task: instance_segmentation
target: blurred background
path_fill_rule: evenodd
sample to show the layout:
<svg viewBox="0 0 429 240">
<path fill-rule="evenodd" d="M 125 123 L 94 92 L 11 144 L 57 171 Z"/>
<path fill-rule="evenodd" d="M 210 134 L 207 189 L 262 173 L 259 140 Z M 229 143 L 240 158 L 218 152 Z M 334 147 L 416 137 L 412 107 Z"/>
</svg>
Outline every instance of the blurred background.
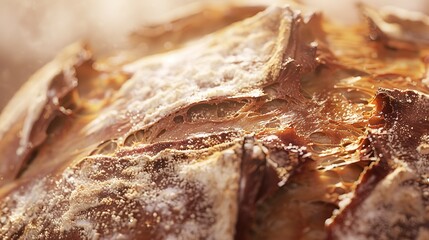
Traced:
<svg viewBox="0 0 429 240">
<path fill-rule="evenodd" d="M 51 59 L 65 46 L 78 40 L 88 41 L 97 55 L 126 48 L 129 34 L 138 30 L 140 26 L 166 21 L 190 4 L 199 5 L 209 3 L 214 4 L 227 4 L 234 0 L 104 0 L 0 0 L 0 112 L 18 88 L 33 73 Z M 356 0 L 302 0 L 300 1 L 325 12 L 325 16 L 347 24 L 352 24 L 359 21 L 359 16 L 355 9 Z M 429 1 L 423 0 L 362 0 L 373 6 L 393 5 L 426 13 L 429 13 Z M 269 0 L 260 0 L 265 3 Z"/>
</svg>

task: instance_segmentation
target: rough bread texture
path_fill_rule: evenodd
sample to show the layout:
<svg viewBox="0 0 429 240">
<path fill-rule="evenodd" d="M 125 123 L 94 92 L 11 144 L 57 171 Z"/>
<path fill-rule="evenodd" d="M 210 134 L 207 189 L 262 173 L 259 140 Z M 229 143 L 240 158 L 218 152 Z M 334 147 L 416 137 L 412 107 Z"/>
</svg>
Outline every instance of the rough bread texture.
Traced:
<svg viewBox="0 0 429 240">
<path fill-rule="evenodd" d="M 42 178 L 36 183 L 30 184 L 4 199 L 3 214 L 9 216 L 2 224 L 3 238 L 17 238 L 19 233 L 23 236 L 44 239 L 69 238 L 85 238 L 96 239 L 101 237 L 114 238 L 158 239 L 179 238 L 183 239 L 196 238 L 229 239 L 233 237 L 235 218 L 237 207 L 237 195 L 241 149 L 238 141 L 207 149 L 192 152 L 188 150 L 180 151 L 167 149 L 153 155 L 142 154 L 124 157 L 95 155 L 82 160 L 76 166 L 70 166 L 59 174 Z"/>
<path fill-rule="evenodd" d="M 383 127 L 370 130 L 366 147 L 369 154 L 378 159 L 364 174 L 351 199 L 347 198 L 344 200 L 349 202 L 338 214 L 331 225 L 332 237 L 338 239 L 390 239 L 394 238 L 407 239 L 416 239 L 425 235 L 429 229 L 428 196 L 428 155 L 418 150 L 424 142 L 429 131 L 427 127 L 428 121 L 428 110 L 429 98 L 425 95 L 412 91 L 404 91 L 380 89 L 375 99 L 378 113 L 374 117 L 374 123 L 383 125 Z"/>
<path fill-rule="evenodd" d="M 161 25 L 143 29 L 138 33 L 143 45 L 154 47 L 143 56 L 120 54 L 104 59 L 94 59 L 89 48 L 80 43 L 72 45 L 32 77 L 11 102 L 0 118 L 0 238 L 8 239 L 426 239 L 429 231 L 428 203 L 429 103 L 427 92 L 429 47 L 420 27 L 427 24 L 427 17 L 400 11 L 385 12 L 361 6 L 369 24 L 350 27 L 338 26 L 297 4 L 287 7 L 242 4 L 234 7 L 208 8 L 205 12 L 174 20 L 168 28 Z M 167 39 L 173 41 L 167 49 L 159 49 Z M 198 20 L 213 20 L 207 27 Z M 114 61 L 125 57 L 126 61 Z"/>
<path fill-rule="evenodd" d="M 78 44 L 71 46 L 59 57 L 40 71 L 13 101 L 18 101 L 25 92 L 38 88 L 35 104 L 23 101 L 13 116 L 4 115 L 2 136 L 6 139 L 1 146 L 8 151 L 2 157 L 2 206 L 0 234 L 5 238 L 34 238 L 47 239 L 68 238 L 205 239 L 233 239 L 235 234 L 240 199 L 248 197 L 246 193 L 238 194 L 241 185 L 246 185 L 245 174 L 240 167 L 244 164 L 252 171 L 253 164 L 265 166 L 265 154 L 260 143 L 252 143 L 249 150 L 243 146 L 244 136 L 251 136 L 250 132 L 243 131 L 243 123 L 216 129 L 205 126 L 213 122 L 227 122 L 236 119 L 236 112 L 264 95 L 263 87 L 278 81 L 279 76 L 286 71 L 295 71 L 296 65 L 308 60 L 302 71 L 292 74 L 296 75 L 313 68 L 315 53 L 307 41 L 300 43 L 295 40 L 303 32 L 291 30 L 307 24 L 298 13 L 286 7 L 273 7 L 255 16 L 216 32 L 175 51 L 142 59 L 124 66 L 117 72 L 102 72 L 93 68 L 94 63 L 85 49 Z M 303 44 L 309 53 L 298 57 L 295 52 Z M 278 177 L 285 180 L 293 167 L 280 172 Z M 105 84 L 110 88 L 98 91 L 91 88 Z M 213 117 L 208 102 L 213 100 L 215 108 Z M 23 127 L 10 130 L 13 121 Z M 181 123 L 190 125 L 175 133 Z M 181 108 L 184 115 L 175 114 Z"/>
</svg>

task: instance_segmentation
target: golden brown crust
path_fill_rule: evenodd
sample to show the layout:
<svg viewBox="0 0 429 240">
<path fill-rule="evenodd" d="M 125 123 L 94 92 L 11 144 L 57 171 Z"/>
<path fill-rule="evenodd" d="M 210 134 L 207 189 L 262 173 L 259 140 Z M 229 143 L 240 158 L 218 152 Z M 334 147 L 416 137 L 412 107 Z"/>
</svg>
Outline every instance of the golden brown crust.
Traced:
<svg viewBox="0 0 429 240">
<path fill-rule="evenodd" d="M 208 31 L 220 30 L 189 42 L 185 32 L 163 32 L 152 39 L 176 38 L 175 50 L 143 57 L 135 61 L 114 65 L 91 58 L 89 50 L 78 44 L 72 46 L 35 76 L 15 98 L 0 118 L 1 151 L 0 160 L 0 236 L 4 238 L 65 239 L 89 238 L 164 239 L 309 239 L 376 238 L 423 238 L 428 234 L 427 199 L 427 155 L 429 147 L 427 119 L 427 46 L 420 41 L 412 49 L 390 44 L 393 37 L 374 19 L 380 14 L 373 9 L 366 13 L 384 34 L 382 39 L 371 39 L 371 29 L 362 25 L 346 28 L 324 21 L 320 15 L 287 7 L 273 7 L 238 22 L 220 9 L 208 10 L 212 15 L 197 14 L 175 22 L 185 28 L 202 29 L 195 21 L 202 18 L 215 19 Z M 252 14 L 264 8 L 243 8 Z M 411 43 L 414 37 L 394 41 Z"/>
<path fill-rule="evenodd" d="M 87 59 L 74 66 L 71 77 L 59 79 L 74 79 L 73 88 L 63 92 L 56 88 L 56 79 L 50 81 L 52 88 L 41 91 L 49 97 L 40 103 L 42 107 L 50 109 L 50 96 L 63 96 L 77 106 L 66 115 L 55 118 L 53 113 L 37 114 L 28 127 L 39 139 L 34 143 L 32 137 L 22 145 L 35 154 L 29 167 L 16 167 L 22 170 L 9 178 L 17 180 L 5 187 L 2 196 L 2 216 L 1 235 L 10 238 L 28 237 L 37 238 L 82 238 L 115 237 L 162 239 L 167 237 L 230 239 L 236 234 L 235 224 L 240 201 L 247 199 L 249 193 L 238 195 L 238 190 L 243 182 L 245 165 L 252 166 L 252 158 L 265 159 L 263 146 L 256 144 L 251 149 L 243 148 L 243 138 L 252 132 L 251 122 L 256 123 L 263 119 L 269 120 L 279 98 L 300 98 L 298 77 L 316 66 L 314 46 L 310 45 L 313 36 L 306 29 L 309 23 L 290 8 L 273 7 L 259 14 L 204 38 L 187 47 L 168 54 L 149 57 L 123 67 L 132 77 L 110 96 L 100 96 L 96 92 L 86 90 L 93 88 L 92 83 L 107 81 L 106 76 L 121 79 L 121 74 L 101 72 L 95 69 L 92 60 Z M 293 83 L 294 87 L 285 92 L 279 91 L 270 98 L 265 97 L 264 87 L 275 83 L 284 84 Z M 274 179 L 285 180 L 293 167 L 285 166 Z M 15 152 L 2 157 L 3 162 Z M 253 209 L 257 199 L 253 199 L 250 204 Z M 262 184 L 263 179 L 256 178 L 256 183 Z M 260 131 L 266 123 L 260 122 Z M 6 141 L 4 146 L 10 148 Z"/>
</svg>

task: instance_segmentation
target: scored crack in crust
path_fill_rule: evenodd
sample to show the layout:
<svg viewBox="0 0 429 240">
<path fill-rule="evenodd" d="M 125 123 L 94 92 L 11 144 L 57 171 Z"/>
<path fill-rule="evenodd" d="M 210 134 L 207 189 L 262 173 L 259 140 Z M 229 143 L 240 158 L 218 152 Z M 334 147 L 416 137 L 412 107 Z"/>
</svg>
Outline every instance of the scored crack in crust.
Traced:
<svg viewBox="0 0 429 240">
<path fill-rule="evenodd" d="M 146 46 L 154 46 L 153 51 L 143 51 L 145 56 L 130 56 L 126 62 L 114 63 L 114 58 L 94 59 L 89 48 L 80 43 L 71 45 L 53 61 L 36 73 L 16 95 L 0 117 L 0 236 L 4 239 L 329 239 L 360 238 L 425 239 L 428 233 L 427 194 L 427 155 L 429 147 L 427 117 L 427 47 L 423 40 L 412 46 L 413 30 L 407 28 L 407 38 L 401 39 L 388 31 L 383 21 L 390 20 L 369 7 L 361 7 L 371 24 L 345 28 L 332 23 L 302 6 L 295 4 L 291 6 L 245 6 L 226 8 L 207 8 L 205 14 L 198 14 L 173 21 L 179 32 L 163 32 L 162 27 L 143 28 L 137 37 Z M 206 18 L 215 21 L 206 28 L 193 22 Z M 159 49 L 165 38 L 177 39 L 166 49 Z M 397 15 L 395 23 L 407 22 L 402 15 Z M 194 30 L 188 36 L 184 29 Z M 155 37 L 153 29 L 161 29 Z"/>
</svg>

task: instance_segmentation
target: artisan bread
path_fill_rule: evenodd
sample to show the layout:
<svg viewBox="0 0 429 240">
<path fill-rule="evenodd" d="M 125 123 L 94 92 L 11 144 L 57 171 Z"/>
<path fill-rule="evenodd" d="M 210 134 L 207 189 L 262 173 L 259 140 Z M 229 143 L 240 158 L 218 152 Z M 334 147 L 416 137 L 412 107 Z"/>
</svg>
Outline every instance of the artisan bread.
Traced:
<svg viewBox="0 0 429 240">
<path fill-rule="evenodd" d="M 390 20 L 378 10 L 361 6 L 368 22 L 348 28 L 331 22 L 297 4 L 292 6 L 254 6 L 233 8 L 234 20 L 219 13 L 219 9 L 206 10 L 217 15 L 194 15 L 175 22 L 171 27 L 182 26 L 177 32 L 152 27 L 142 29 L 134 38 L 154 49 L 130 56 L 128 51 L 126 61 L 115 62 L 115 56 L 98 60 L 84 43 L 72 44 L 33 76 L 14 97 L 0 116 L 0 236 L 4 239 L 376 239 L 426 239 L 429 233 L 427 176 L 429 145 L 427 66 L 427 43 L 410 29 L 405 38 L 386 30 Z M 206 29 L 200 24 L 191 24 L 205 16 L 219 22 Z M 175 41 L 164 50 L 156 39 L 166 41 L 170 36 Z M 405 16 L 394 14 L 397 24 L 409 23 Z M 149 35 L 155 29 L 161 29 L 156 35 Z"/>
</svg>

